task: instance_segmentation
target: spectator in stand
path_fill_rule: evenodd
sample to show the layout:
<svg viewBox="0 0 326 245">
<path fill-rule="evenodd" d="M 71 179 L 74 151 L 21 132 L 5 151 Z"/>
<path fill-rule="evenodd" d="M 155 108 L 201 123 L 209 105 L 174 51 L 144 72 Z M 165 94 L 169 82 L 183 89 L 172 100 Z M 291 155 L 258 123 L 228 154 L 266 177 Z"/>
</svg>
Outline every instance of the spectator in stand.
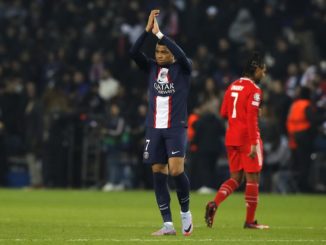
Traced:
<svg viewBox="0 0 326 245">
<path fill-rule="evenodd" d="M 102 99 L 106 101 L 108 101 L 115 97 L 117 95 L 119 87 L 119 81 L 114 78 L 111 73 L 110 70 L 106 69 L 103 72 L 101 80 L 99 82 L 99 94 Z"/>
<path fill-rule="evenodd" d="M 105 127 L 101 132 L 105 135 L 104 142 L 106 146 L 106 155 L 107 153 L 106 162 L 106 172 L 107 170 L 106 179 L 106 184 L 102 188 L 103 191 L 119 191 L 124 190 L 126 186 L 124 182 L 125 178 L 124 173 L 124 167 L 122 161 L 122 157 L 121 150 L 123 142 L 123 136 L 126 129 L 126 123 L 124 119 L 120 114 L 120 109 L 117 104 L 112 104 L 109 108 L 108 116 Z"/>
<path fill-rule="evenodd" d="M 214 193 L 216 185 L 216 171 L 217 163 L 219 156 L 223 150 L 223 139 L 225 131 L 222 121 L 219 118 L 216 109 L 217 108 L 216 104 L 212 103 L 208 100 L 203 106 L 201 115 L 195 125 L 195 134 L 193 140 L 193 144 L 197 146 L 197 153 L 200 167 L 197 168 L 196 177 L 199 188 L 196 190 L 200 193 Z"/>
<path fill-rule="evenodd" d="M 309 182 L 309 177 L 311 166 L 311 154 L 312 154 L 314 145 L 313 144 L 315 137 L 315 109 L 312 103 L 311 98 L 311 92 L 309 88 L 305 87 L 301 87 L 300 92 L 298 99 L 293 102 L 290 109 L 287 120 L 287 128 L 289 136 L 289 145 L 292 151 L 292 168 L 296 175 L 297 186 L 298 186 L 300 191 L 305 192 L 311 191 L 311 186 Z"/>
<path fill-rule="evenodd" d="M 25 115 L 24 119 L 25 129 L 25 134 L 26 160 L 28 166 L 30 178 L 30 186 L 36 188 L 41 187 L 43 184 L 42 165 L 41 158 L 43 138 L 43 122 L 41 101 L 39 99 L 36 94 L 35 85 L 33 82 L 28 82 L 26 85 L 26 91 L 27 99 L 25 109 Z"/>
</svg>

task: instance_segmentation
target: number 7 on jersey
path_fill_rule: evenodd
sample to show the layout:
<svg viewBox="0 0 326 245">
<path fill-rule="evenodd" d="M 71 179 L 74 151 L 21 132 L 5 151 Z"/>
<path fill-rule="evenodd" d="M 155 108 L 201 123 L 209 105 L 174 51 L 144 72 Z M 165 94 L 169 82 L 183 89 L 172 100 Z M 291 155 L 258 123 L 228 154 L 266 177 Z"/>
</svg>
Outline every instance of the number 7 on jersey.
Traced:
<svg viewBox="0 0 326 245">
<path fill-rule="evenodd" d="M 232 116 L 230 117 L 235 118 L 236 118 L 237 114 L 236 107 L 236 105 L 238 98 L 239 93 L 237 92 L 232 92 L 231 95 L 231 97 L 234 97 L 233 106 Z"/>
</svg>

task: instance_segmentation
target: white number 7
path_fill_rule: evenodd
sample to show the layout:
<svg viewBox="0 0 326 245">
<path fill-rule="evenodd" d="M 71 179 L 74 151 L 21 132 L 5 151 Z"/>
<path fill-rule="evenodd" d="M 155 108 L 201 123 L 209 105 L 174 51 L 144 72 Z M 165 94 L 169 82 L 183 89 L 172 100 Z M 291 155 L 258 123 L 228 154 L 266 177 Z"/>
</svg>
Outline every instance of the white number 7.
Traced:
<svg viewBox="0 0 326 245">
<path fill-rule="evenodd" d="M 145 151 L 147 151 L 150 141 L 149 139 L 146 139 L 146 144 Z"/>
<path fill-rule="evenodd" d="M 236 118 L 237 114 L 236 109 L 236 105 L 238 98 L 239 93 L 237 92 L 233 92 L 230 94 L 232 95 L 230 96 L 235 98 L 233 103 L 233 107 L 232 116 L 231 116 L 232 118 Z"/>
</svg>

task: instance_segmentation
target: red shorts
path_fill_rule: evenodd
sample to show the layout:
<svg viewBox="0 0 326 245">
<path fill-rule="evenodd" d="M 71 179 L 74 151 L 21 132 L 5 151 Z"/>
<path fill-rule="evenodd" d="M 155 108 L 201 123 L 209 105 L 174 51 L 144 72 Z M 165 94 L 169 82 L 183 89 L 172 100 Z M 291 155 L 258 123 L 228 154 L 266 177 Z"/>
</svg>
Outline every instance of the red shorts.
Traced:
<svg viewBox="0 0 326 245">
<path fill-rule="evenodd" d="M 230 172 L 237 172 L 241 170 L 243 170 L 246 172 L 260 172 L 262 168 L 263 162 L 263 145 L 261 140 L 257 140 L 257 153 L 256 157 L 252 159 L 247 155 L 249 154 L 251 145 L 249 144 L 244 145 L 240 146 L 227 146 L 226 145 L 229 164 Z"/>
</svg>

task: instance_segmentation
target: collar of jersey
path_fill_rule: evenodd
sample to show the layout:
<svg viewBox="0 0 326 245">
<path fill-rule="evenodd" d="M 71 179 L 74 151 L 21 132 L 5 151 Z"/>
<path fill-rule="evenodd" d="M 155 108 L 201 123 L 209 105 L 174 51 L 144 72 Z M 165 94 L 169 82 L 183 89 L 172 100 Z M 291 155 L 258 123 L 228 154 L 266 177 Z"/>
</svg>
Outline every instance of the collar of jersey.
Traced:
<svg viewBox="0 0 326 245">
<path fill-rule="evenodd" d="M 240 80 L 247 80 L 255 84 L 255 82 L 251 79 L 247 77 L 241 77 Z"/>
</svg>

